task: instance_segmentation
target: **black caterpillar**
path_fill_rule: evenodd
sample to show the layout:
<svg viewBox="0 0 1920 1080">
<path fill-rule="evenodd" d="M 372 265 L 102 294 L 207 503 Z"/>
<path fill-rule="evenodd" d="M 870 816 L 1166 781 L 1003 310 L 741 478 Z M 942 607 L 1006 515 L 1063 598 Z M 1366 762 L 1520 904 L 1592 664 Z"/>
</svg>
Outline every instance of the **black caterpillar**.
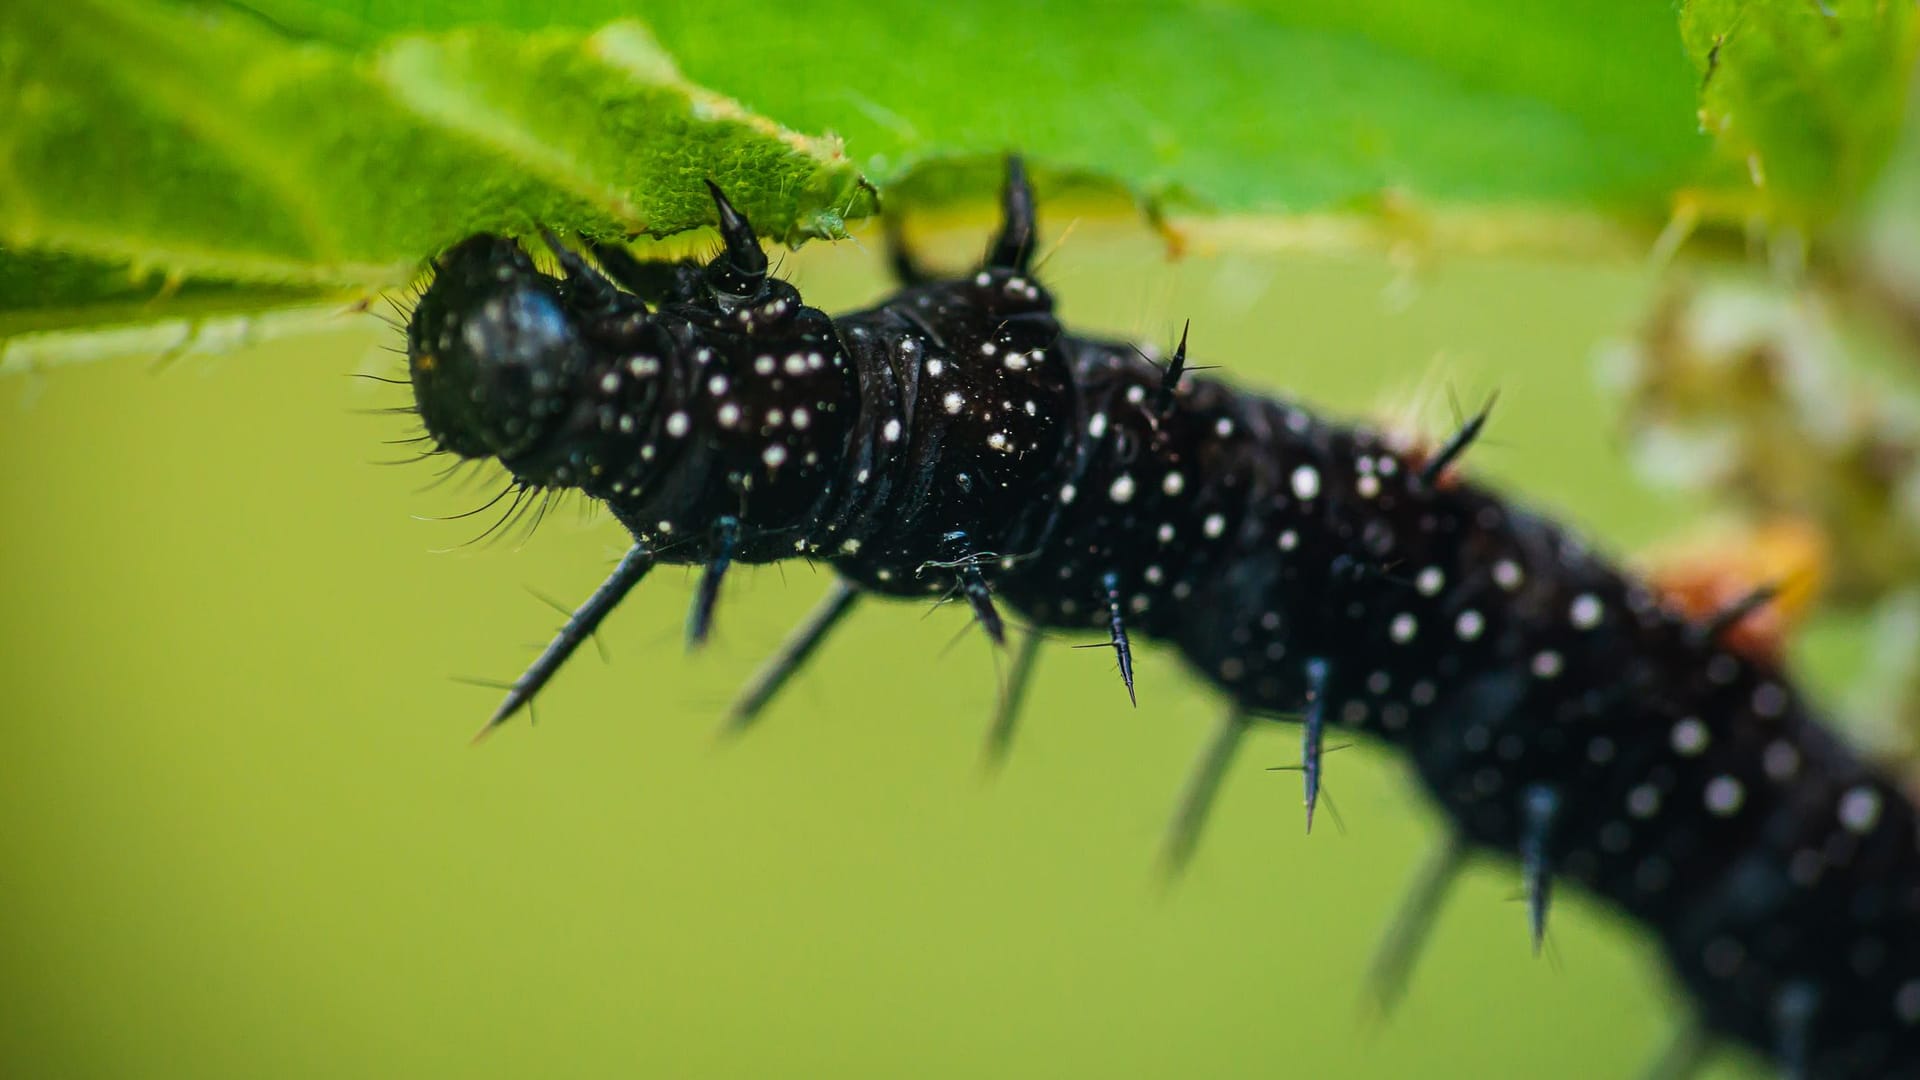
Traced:
<svg viewBox="0 0 1920 1080">
<path fill-rule="evenodd" d="M 713 189 L 724 248 L 709 261 L 641 262 L 621 247 L 594 246 L 596 266 L 548 235 L 562 275 L 542 274 L 518 242 L 482 234 L 445 252 L 408 325 L 408 355 L 419 412 L 438 447 L 464 458 L 498 458 L 523 491 L 574 487 L 605 503 L 636 539 L 632 551 L 510 692 L 489 727 L 519 710 L 656 562 L 704 565 L 687 632 L 695 644 L 708 636 L 719 585 L 730 564 L 810 557 L 830 561 L 841 582 L 745 699 L 737 719 L 748 721 L 861 595 L 957 594 L 996 644 L 1005 638 L 1002 602 L 1040 626 L 1103 632 L 1132 695 L 1131 633 L 1167 640 L 1235 702 L 1226 741 L 1253 716 L 1300 719 L 1309 827 L 1328 727 L 1360 730 L 1403 747 L 1461 838 L 1520 860 L 1536 948 L 1556 876 L 1587 887 L 1654 931 L 1697 1008 L 1696 1030 L 1741 1041 L 1801 1077 L 1920 1076 L 1920 818 L 1901 789 L 1826 730 L 1779 669 L 1721 640 L 1765 595 L 1705 623 L 1686 618 L 1556 527 L 1455 476 L 1452 465 L 1486 421 L 1484 412 L 1431 453 L 1185 372 L 1185 339 L 1163 370 L 1130 345 L 1067 334 L 1029 268 L 1036 235 L 1033 200 L 1018 161 L 1010 163 L 1001 229 L 978 272 L 952 279 L 929 276 L 896 244 L 901 291 L 869 310 L 829 318 L 772 275 L 749 224 Z"/>
</svg>

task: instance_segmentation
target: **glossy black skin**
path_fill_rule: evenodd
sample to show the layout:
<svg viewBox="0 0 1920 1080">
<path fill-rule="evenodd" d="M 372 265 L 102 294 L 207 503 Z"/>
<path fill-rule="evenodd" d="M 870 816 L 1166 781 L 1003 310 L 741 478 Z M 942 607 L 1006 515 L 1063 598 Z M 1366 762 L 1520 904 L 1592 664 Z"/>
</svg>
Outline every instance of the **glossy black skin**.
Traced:
<svg viewBox="0 0 1920 1080">
<path fill-rule="evenodd" d="M 720 201 L 728 248 L 709 263 L 636 264 L 603 250 L 602 264 L 634 291 L 615 288 L 576 260 L 561 279 L 540 273 L 513 242 L 477 236 L 444 255 L 410 327 L 411 366 L 422 415 L 442 448 L 467 456 L 497 456 L 525 485 L 578 488 L 603 502 L 661 562 L 708 563 L 723 542 L 740 562 L 819 557 L 863 590 L 902 595 L 954 592 L 971 572 L 999 599 L 1043 626 L 1106 632 L 1114 586 L 1127 628 L 1169 642 L 1228 695 L 1263 715 L 1307 713 L 1403 746 L 1431 794 L 1469 839 L 1587 887 L 1654 931 L 1706 1024 L 1813 1077 L 1920 1076 L 1920 833 L 1914 806 L 1889 779 L 1830 736 L 1780 670 L 1731 650 L 1560 530 L 1369 431 L 1330 424 L 1295 406 L 1191 377 L 1165 396 L 1161 369 L 1128 346 L 1065 334 L 1026 267 L 1033 227 L 1016 211 L 984 269 L 956 278 L 917 282 L 869 310 L 829 318 L 755 264 L 750 230 Z M 1325 672 L 1310 702 L 1308 671 Z"/>
</svg>

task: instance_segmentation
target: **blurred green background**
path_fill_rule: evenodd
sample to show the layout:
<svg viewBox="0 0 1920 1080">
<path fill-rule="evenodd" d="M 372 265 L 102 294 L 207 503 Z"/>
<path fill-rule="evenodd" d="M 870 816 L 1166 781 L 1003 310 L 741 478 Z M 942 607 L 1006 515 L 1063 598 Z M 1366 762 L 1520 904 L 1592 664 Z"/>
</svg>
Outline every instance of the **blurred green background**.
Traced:
<svg viewBox="0 0 1920 1080">
<path fill-rule="evenodd" d="M 498 695 L 449 678 L 513 676 L 558 621 L 528 590 L 578 600 L 625 546 L 616 525 L 566 508 L 526 544 L 461 547 L 484 523 L 419 521 L 479 505 L 492 491 L 418 493 L 431 467 L 376 467 L 409 421 L 355 411 L 406 403 L 405 391 L 347 376 L 398 373 L 397 336 L 366 316 L 343 316 L 339 331 L 157 369 L 128 360 L 11 381 L 1 442 L 7 743 L 1 761 L 0 1059 L 10 1076 L 881 1075 L 1626 1076 L 1646 1060 L 1679 1013 L 1646 938 L 1570 892 L 1556 900 L 1549 959 L 1531 957 L 1512 867 L 1483 864 L 1454 894 L 1400 1012 L 1383 1024 L 1359 1007 L 1368 953 L 1438 825 L 1396 760 L 1365 747 L 1334 755 L 1327 785 L 1346 826 L 1302 834 L 1298 775 L 1262 770 L 1297 760 L 1296 729 L 1261 731 L 1237 764 L 1190 878 L 1166 890 L 1153 872 L 1165 815 L 1220 704 L 1162 649 L 1140 658 L 1140 708 L 1128 709 L 1105 651 L 1047 650 L 1010 763 L 996 779 L 980 769 L 980 742 L 1004 667 L 955 612 L 876 603 L 858 612 L 747 740 L 724 746 L 713 735 L 728 698 L 828 584 L 802 564 L 747 569 L 728 580 L 715 644 L 689 657 L 679 643 L 691 579 L 669 572 L 647 582 L 603 631 L 611 664 L 584 653 L 539 702 L 539 720 L 466 745 Z M 1141 228 L 1085 224 L 1045 268 L 1073 323 L 1165 342 L 1191 316 L 1197 361 L 1344 412 L 1500 390 L 1500 409 L 1472 467 L 1624 550 L 1700 516 L 1634 485 L 1590 361 L 1595 342 L 1628 328 L 1652 284 L 1637 264 L 1454 260 L 1411 278 L 1381 259 L 1199 257 L 1169 264 Z M 868 301 L 884 288 L 872 235 L 865 242 L 810 246 L 785 264 L 810 299 L 832 310 Z"/>
</svg>

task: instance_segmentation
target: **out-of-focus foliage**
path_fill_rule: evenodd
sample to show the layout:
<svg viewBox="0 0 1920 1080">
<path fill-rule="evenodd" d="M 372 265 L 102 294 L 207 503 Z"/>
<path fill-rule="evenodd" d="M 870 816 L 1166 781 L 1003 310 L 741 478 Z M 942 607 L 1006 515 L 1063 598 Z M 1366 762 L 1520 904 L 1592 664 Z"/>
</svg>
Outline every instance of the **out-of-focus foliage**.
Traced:
<svg viewBox="0 0 1920 1080">
<path fill-rule="evenodd" d="M 1722 155 L 1748 171 L 1753 187 L 1743 205 L 1725 205 L 1722 212 L 1746 211 L 1765 221 L 1817 226 L 1849 213 L 1873 181 L 1900 128 L 1920 34 L 1914 4 L 1876 0 L 1691 0 L 1680 7 L 1680 28 L 1688 50 L 1701 72 L 1700 117 L 1703 127 L 1715 135 Z"/>
</svg>

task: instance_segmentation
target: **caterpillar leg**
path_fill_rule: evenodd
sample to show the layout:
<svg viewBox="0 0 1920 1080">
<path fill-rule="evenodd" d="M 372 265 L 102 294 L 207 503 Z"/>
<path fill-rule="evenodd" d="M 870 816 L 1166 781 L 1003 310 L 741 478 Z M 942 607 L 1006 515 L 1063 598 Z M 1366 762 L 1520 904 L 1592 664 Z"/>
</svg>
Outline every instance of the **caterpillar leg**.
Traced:
<svg viewBox="0 0 1920 1080">
<path fill-rule="evenodd" d="M 739 540 L 740 521 L 732 515 L 724 515 L 715 522 L 712 531 L 709 561 L 703 573 L 689 617 L 687 629 L 687 641 L 689 649 L 697 648 L 706 642 L 710 632 L 720 585 L 734 557 Z"/>
<path fill-rule="evenodd" d="M 1005 642 L 1005 623 L 993 602 L 990 588 L 978 566 L 962 566 L 958 571 L 959 588 L 970 607 L 976 620 L 996 646 L 1003 646 Z"/>
<path fill-rule="evenodd" d="M 1562 805 L 1560 794 L 1546 784 L 1528 785 L 1522 797 L 1522 831 L 1520 851 L 1533 952 L 1538 955 L 1543 943 L 1552 882 L 1552 874 L 1549 854 L 1553 833 Z"/>
<path fill-rule="evenodd" d="M 1037 222 L 1034 197 L 1020 156 L 1009 154 L 1002 196 L 1002 222 L 1001 231 L 990 249 L 985 262 L 986 267 L 1025 272 L 1032 256 L 1036 240 Z"/>
<path fill-rule="evenodd" d="M 1043 633 L 1038 626 L 1028 629 L 1023 636 L 988 733 L 983 755 L 988 767 L 996 767 L 1003 763 L 1009 751 L 1025 696 L 1043 639 Z"/>
<path fill-rule="evenodd" d="M 1303 776 L 1306 830 L 1310 833 L 1320 792 L 1321 767 L 1324 738 L 1326 701 L 1330 670 L 1327 660 L 1314 657 L 1306 662 L 1307 688 L 1307 703 L 1302 726 L 1302 759 L 1301 768 Z"/>
<path fill-rule="evenodd" d="M 664 302 L 694 298 L 688 287 L 690 273 L 698 274 L 684 260 L 644 260 L 637 257 L 628 249 L 620 245 L 596 242 L 589 247 L 606 274 L 615 282 L 648 304 L 657 307 Z"/>
<path fill-rule="evenodd" d="M 619 301 L 621 293 L 612 280 L 563 243 L 550 229 L 541 228 L 541 238 L 562 268 L 571 300 L 586 306 L 610 307 Z"/>
<path fill-rule="evenodd" d="M 945 535 L 942 540 L 951 558 L 934 565 L 952 568 L 954 572 L 957 589 L 969 605 L 976 620 L 995 646 L 1005 646 L 1005 622 L 993 603 L 991 589 L 979 565 L 980 553 L 974 550 L 965 531 L 955 531 Z"/>
<path fill-rule="evenodd" d="M 1197 849 L 1202 832 L 1232 762 L 1252 722 L 1252 715 L 1236 706 L 1226 713 L 1204 747 L 1181 794 L 1168 828 L 1163 847 L 1162 865 L 1166 877 L 1174 880 L 1184 873 Z"/>
<path fill-rule="evenodd" d="M 1405 992 L 1414 963 L 1433 926 L 1447 892 L 1464 869 L 1469 852 L 1466 842 L 1451 828 L 1419 868 L 1415 878 L 1374 953 L 1366 979 L 1367 997 L 1383 1015 L 1391 1012 Z"/>
<path fill-rule="evenodd" d="M 548 646 L 515 682 L 480 734 L 484 735 L 502 723 L 530 701 L 628 593 L 654 567 L 654 555 L 646 548 L 637 544 L 630 549 L 603 584 L 575 611 Z"/>
<path fill-rule="evenodd" d="M 771 700 L 861 597 L 857 588 L 843 580 L 837 580 L 828 595 L 782 645 L 780 649 L 754 676 L 731 710 L 726 728 L 729 733 L 742 732 L 753 724 Z"/>
</svg>

